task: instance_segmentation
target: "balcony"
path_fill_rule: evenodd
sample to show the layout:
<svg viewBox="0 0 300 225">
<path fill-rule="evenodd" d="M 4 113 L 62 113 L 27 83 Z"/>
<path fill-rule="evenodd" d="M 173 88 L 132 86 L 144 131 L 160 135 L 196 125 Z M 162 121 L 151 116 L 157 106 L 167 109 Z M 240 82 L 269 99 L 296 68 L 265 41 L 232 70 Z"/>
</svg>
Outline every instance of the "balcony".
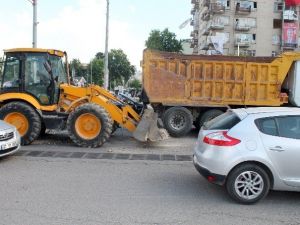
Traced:
<svg viewBox="0 0 300 225">
<path fill-rule="evenodd" d="M 194 20 L 191 20 L 190 23 L 191 26 L 194 26 L 195 22 Z"/>
<path fill-rule="evenodd" d="M 206 27 L 201 30 L 201 35 L 208 35 L 210 32 L 209 33 L 210 29 L 209 31 L 208 27 Z"/>
<path fill-rule="evenodd" d="M 190 46 L 192 48 L 198 47 L 198 39 L 193 39 Z"/>
<path fill-rule="evenodd" d="M 198 48 L 196 48 L 199 46 L 196 46 L 195 48 L 194 46 L 193 53 L 194 54 L 198 54 L 199 52 L 198 53 Z"/>
<path fill-rule="evenodd" d="M 236 14 L 243 15 L 250 14 L 251 12 L 251 5 L 242 5 L 239 3 L 237 3 L 236 6 Z"/>
<path fill-rule="evenodd" d="M 235 29 L 237 31 L 248 31 L 252 28 L 250 26 L 246 25 L 240 25 L 236 24 Z"/>
<path fill-rule="evenodd" d="M 200 48 L 198 49 L 203 50 L 208 50 L 212 44 L 211 41 L 205 40 L 200 44 Z"/>
<path fill-rule="evenodd" d="M 285 49 L 291 49 L 291 50 L 296 48 L 299 46 L 295 43 L 283 43 L 283 46 L 281 46 Z"/>
<path fill-rule="evenodd" d="M 198 38 L 198 30 L 195 30 L 191 32 L 190 36 L 193 38 Z"/>
<path fill-rule="evenodd" d="M 204 21 L 208 21 L 210 18 L 210 13 L 207 11 L 203 13 L 201 17 L 202 20 Z"/>
<path fill-rule="evenodd" d="M 220 52 L 219 52 L 215 50 L 207 50 L 207 53 L 205 54 L 210 55 L 220 55 Z"/>
<path fill-rule="evenodd" d="M 209 44 L 208 43 L 204 43 L 200 45 L 200 50 L 208 50 L 209 48 Z"/>
<path fill-rule="evenodd" d="M 242 39 L 244 40 L 238 39 L 236 39 L 235 42 L 235 46 L 238 47 L 249 47 L 251 43 L 251 41 L 247 39 Z"/>
<path fill-rule="evenodd" d="M 225 5 L 218 3 L 211 3 L 210 8 L 211 12 L 218 14 L 222 14 L 225 13 Z"/>
<path fill-rule="evenodd" d="M 297 11 L 291 10 L 285 10 L 283 14 L 283 19 L 285 20 L 294 21 L 298 21 L 298 18 Z"/>
<path fill-rule="evenodd" d="M 224 24 L 220 23 L 211 23 L 208 27 L 209 30 L 224 30 Z"/>
<path fill-rule="evenodd" d="M 199 9 L 200 3 L 199 5 L 199 0 L 192 0 L 191 3 L 194 4 L 194 8 Z"/>
<path fill-rule="evenodd" d="M 203 0 L 203 7 L 209 7 L 210 5 L 210 0 Z"/>
</svg>

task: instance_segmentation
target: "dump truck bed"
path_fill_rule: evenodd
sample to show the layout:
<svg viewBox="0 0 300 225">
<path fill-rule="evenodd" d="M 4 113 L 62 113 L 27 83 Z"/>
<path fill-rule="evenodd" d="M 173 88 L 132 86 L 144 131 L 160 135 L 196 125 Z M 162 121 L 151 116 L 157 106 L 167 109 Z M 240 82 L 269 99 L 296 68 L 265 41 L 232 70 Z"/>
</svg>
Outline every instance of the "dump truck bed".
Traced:
<svg viewBox="0 0 300 225">
<path fill-rule="evenodd" d="M 175 53 L 169 53 L 150 50 L 145 50 L 143 58 L 143 86 L 151 103 L 153 104 L 189 106 L 213 106 L 236 105 L 248 105 L 257 106 L 261 105 L 274 106 L 279 106 L 289 101 L 286 93 L 282 93 L 282 85 L 293 62 L 300 59 L 300 53 L 285 53 L 279 57 L 247 57 L 225 56 L 186 55 Z"/>
</svg>

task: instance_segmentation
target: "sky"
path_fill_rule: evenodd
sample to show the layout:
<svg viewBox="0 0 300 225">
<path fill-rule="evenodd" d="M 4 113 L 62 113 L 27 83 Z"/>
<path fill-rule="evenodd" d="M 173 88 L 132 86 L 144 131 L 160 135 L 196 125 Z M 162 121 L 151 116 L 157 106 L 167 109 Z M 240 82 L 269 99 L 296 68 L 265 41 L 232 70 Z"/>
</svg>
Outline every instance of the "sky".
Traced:
<svg viewBox="0 0 300 225">
<path fill-rule="evenodd" d="M 37 0 L 38 6 L 38 16 L 37 47 L 42 48 L 52 48 L 67 51 L 70 59 L 75 58 L 86 64 L 94 57 L 96 53 L 105 51 L 105 30 L 106 8 L 106 0 Z M 190 38 L 190 34 L 192 29 L 189 23 L 184 29 L 179 29 L 180 24 L 191 17 L 190 11 L 192 7 L 191 0 L 110 0 L 110 14 L 109 49 L 122 49 L 127 55 L 130 62 L 140 70 L 139 66 L 142 59 L 142 53 L 145 46 L 145 42 L 149 36 L 151 30 L 156 29 L 162 30 L 166 28 L 175 33 L 178 39 L 183 39 Z M 0 13 L 0 50 L 18 47 L 32 47 L 32 6 L 29 0 L 1 0 Z"/>
</svg>

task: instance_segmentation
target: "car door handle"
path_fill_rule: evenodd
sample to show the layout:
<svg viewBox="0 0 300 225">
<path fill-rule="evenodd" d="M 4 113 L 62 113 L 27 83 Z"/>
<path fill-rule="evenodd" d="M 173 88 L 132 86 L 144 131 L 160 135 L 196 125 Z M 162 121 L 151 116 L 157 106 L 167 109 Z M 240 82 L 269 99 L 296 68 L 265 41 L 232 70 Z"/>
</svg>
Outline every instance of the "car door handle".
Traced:
<svg viewBox="0 0 300 225">
<path fill-rule="evenodd" d="M 280 146 L 276 146 L 274 147 L 270 147 L 269 150 L 279 152 L 281 152 L 286 151 Z"/>
</svg>

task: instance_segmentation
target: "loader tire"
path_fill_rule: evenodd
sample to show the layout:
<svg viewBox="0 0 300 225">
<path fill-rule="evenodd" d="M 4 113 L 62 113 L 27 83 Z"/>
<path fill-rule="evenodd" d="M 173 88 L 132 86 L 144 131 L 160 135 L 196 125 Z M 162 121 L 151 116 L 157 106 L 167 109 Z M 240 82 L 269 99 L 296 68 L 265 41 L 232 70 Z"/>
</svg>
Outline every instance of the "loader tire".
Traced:
<svg viewBox="0 0 300 225">
<path fill-rule="evenodd" d="M 28 145 L 38 138 L 39 135 L 41 131 L 41 128 L 42 124 L 40 115 L 38 114 L 36 110 L 29 105 L 23 102 L 17 102 L 19 101 L 15 102 L 11 102 L 3 106 L 0 110 L 0 119 L 1 119 L 15 126 L 17 129 L 21 137 L 21 144 L 24 145 Z"/>
<path fill-rule="evenodd" d="M 164 113 L 163 117 L 163 121 L 165 129 L 167 130 L 170 135 L 174 137 L 178 137 L 186 135 L 186 134 L 192 130 L 193 117 L 191 113 L 187 108 L 181 107 L 171 107 Z"/>
<path fill-rule="evenodd" d="M 99 147 L 105 143 L 110 137 L 112 130 L 113 125 L 113 121 L 105 109 L 98 105 L 89 103 L 86 103 L 76 108 L 69 116 L 67 122 L 67 128 L 69 135 L 73 142 L 79 146 L 84 147 L 90 147 L 92 148 Z"/>
</svg>

